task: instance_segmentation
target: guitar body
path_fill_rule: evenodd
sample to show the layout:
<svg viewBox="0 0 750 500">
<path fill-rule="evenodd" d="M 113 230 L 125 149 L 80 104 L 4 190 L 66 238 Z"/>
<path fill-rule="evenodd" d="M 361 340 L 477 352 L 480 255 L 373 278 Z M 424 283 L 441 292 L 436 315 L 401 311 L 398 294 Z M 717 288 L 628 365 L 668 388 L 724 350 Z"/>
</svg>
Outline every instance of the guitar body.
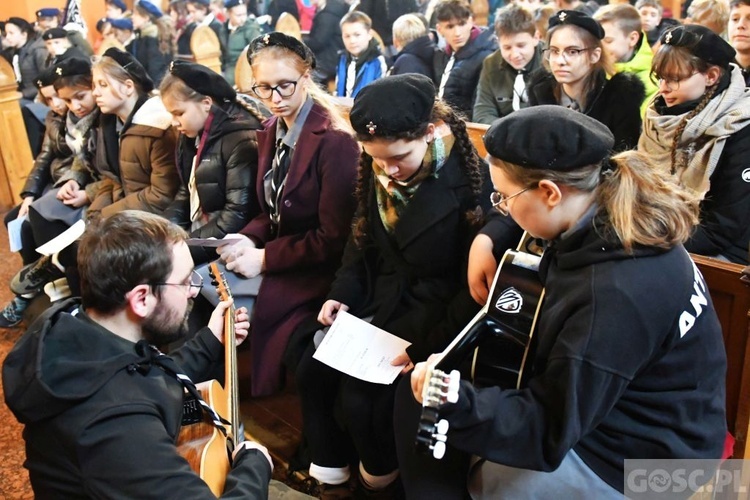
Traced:
<svg viewBox="0 0 750 500">
<path fill-rule="evenodd" d="M 191 467 L 207 484 L 215 496 L 219 497 L 223 493 L 226 477 L 231 468 L 226 438 L 213 424 L 205 413 L 202 421 L 182 426 L 177 441 L 178 453 L 188 461 Z M 212 380 L 196 385 L 202 397 L 219 415 L 227 415 L 227 396 L 219 381 Z"/>
</svg>

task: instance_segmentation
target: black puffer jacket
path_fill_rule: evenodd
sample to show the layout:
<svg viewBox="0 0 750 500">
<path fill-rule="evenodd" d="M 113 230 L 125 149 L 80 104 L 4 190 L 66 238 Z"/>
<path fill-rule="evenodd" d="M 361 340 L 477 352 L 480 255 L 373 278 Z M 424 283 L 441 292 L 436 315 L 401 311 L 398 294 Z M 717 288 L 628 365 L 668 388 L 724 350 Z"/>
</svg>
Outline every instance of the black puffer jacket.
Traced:
<svg viewBox="0 0 750 500">
<path fill-rule="evenodd" d="M 162 52 L 159 47 L 158 30 L 157 26 L 152 23 L 135 32 L 135 38 L 128 47 L 128 51 L 142 64 L 150 77 L 157 86 L 164 76 L 167 70 L 169 63 L 172 59 L 172 54 Z"/>
<path fill-rule="evenodd" d="M 476 28 L 472 30 L 471 39 L 467 44 L 456 52 L 454 64 L 444 90 L 443 99 L 471 120 L 482 64 L 485 58 L 498 49 L 498 42 L 493 30 Z M 434 64 L 435 80 L 439 84 L 450 57 L 448 53 L 441 51 L 437 51 Z M 478 30 L 479 34 L 475 35 Z"/>
<path fill-rule="evenodd" d="M 28 176 L 21 193 L 21 199 L 30 196 L 37 198 L 43 193 L 46 186 L 53 185 L 71 168 L 74 157 L 72 151 L 65 141 L 65 117 L 49 111 L 45 119 L 45 134 L 41 149 L 35 160 L 34 166 Z"/>
<path fill-rule="evenodd" d="M 585 114 L 599 121 L 608 127 L 615 137 L 615 151 L 622 151 L 635 148 L 638 142 L 641 126 L 641 118 L 640 107 L 645 97 L 645 89 L 641 80 L 634 74 L 625 72 L 616 74 L 609 81 L 603 71 L 597 77 L 597 81 L 593 91 L 588 94 L 586 101 Z M 549 104 L 559 104 L 553 92 L 557 84 L 553 74 L 543 68 L 533 73 L 527 86 L 530 106 Z"/>
<path fill-rule="evenodd" d="M 229 233 L 236 233 L 246 225 L 249 220 L 261 212 L 253 190 L 255 185 L 258 168 L 257 140 L 255 131 L 262 128 L 261 122 L 238 104 L 233 103 L 222 107 L 213 104 L 211 111 L 213 117 L 207 140 L 196 170 L 196 185 L 203 213 L 210 219 L 206 224 L 192 232 L 191 236 L 203 238 L 213 237 L 220 238 Z M 165 215 L 170 220 L 186 228 L 190 228 L 190 196 L 188 187 L 193 159 L 197 151 L 195 140 L 181 135 L 178 142 L 177 153 L 178 170 L 182 181 L 178 193 Z"/>
<path fill-rule="evenodd" d="M 433 62 L 437 48 L 435 42 L 429 34 L 410 41 L 395 57 L 394 63 L 389 74 L 394 75 L 409 73 L 416 73 L 424 75 L 435 81 Z"/>
<path fill-rule="evenodd" d="M 315 69 L 327 79 L 334 79 L 340 51 L 344 49 L 339 22 L 348 11 L 349 7 L 343 0 L 329 0 L 324 9 L 315 14 L 309 36 L 304 40 L 315 55 L 317 64 Z"/>
</svg>

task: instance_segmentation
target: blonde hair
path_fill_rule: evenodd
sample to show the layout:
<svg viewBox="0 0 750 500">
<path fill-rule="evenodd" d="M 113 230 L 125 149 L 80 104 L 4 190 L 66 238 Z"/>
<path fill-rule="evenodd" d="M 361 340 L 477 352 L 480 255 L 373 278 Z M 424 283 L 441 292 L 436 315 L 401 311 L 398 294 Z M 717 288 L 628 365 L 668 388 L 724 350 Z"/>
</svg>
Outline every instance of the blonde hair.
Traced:
<svg viewBox="0 0 750 500">
<path fill-rule="evenodd" d="M 123 84 L 128 80 L 132 81 L 135 88 L 139 96 L 148 95 L 139 82 L 138 82 L 118 63 L 112 57 L 101 57 L 92 67 L 92 76 L 94 70 L 99 70 L 106 75 L 107 78 L 117 82 Z M 115 97 L 119 99 L 123 98 L 113 87 L 112 92 Z"/>
<path fill-rule="evenodd" d="M 312 78 L 308 78 L 304 88 L 313 100 L 327 112 L 332 128 L 347 134 L 353 136 L 354 132 L 347 119 L 344 118 L 340 110 L 340 105 L 334 101 L 332 97 L 315 84 Z M 255 68 L 258 64 L 262 64 L 261 60 L 265 57 L 270 57 L 275 60 L 285 59 L 296 69 L 302 74 L 311 73 L 311 62 L 301 58 L 300 55 L 293 51 L 284 47 L 276 45 L 272 45 L 261 48 L 252 54 L 251 68 Z"/>
<path fill-rule="evenodd" d="M 634 31 L 640 33 L 642 32 L 642 26 L 640 14 L 637 9 L 628 3 L 622 4 L 611 4 L 603 6 L 594 13 L 593 18 L 601 24 L 609 21 L 627 36 Z"/>
<path fill-rule="evenodd" d="M 599 208 L 599 215 L 605 215 L 612 233 L 603 236 L 614 236 L 620 241 L 627 252 L 632 253 L 636 245 L 668 249 L 686 241 L 699 221 L 699 199 L 676 184 L 667 173 L 656 167 L 646 154 L 635 151 L 627 151 L 616 155 L 609 160 L 614 168 L 610 172 L 602 173 L 603 164 L 589 165 L 566 172 L 522 167 L 493 158 L 492 164 L 502 169 L 508 177 L 524 186 L 534 186 L 545 179 L 585 192 L 594 192 Z"/>
<path fill-rule="evenodd" d="M 720 36 L 726 29 L 730 13 L 730 8 L 728 0 L 694 0 L 687 9 L 687 16 L 692 23 L 702 25 L 710 29 Z"/>
<path fill-rule="evenodd" d="M 428 31 L 427 27 L 421 19 L 416 14 L 405 14 L 396 19 L 396 20 L 393 24 L 392 32 L 394 41 L 397 41 L 402 47 L 405 46 L 412 41 L 423 36 L 427 35 Z"/>
</svg>

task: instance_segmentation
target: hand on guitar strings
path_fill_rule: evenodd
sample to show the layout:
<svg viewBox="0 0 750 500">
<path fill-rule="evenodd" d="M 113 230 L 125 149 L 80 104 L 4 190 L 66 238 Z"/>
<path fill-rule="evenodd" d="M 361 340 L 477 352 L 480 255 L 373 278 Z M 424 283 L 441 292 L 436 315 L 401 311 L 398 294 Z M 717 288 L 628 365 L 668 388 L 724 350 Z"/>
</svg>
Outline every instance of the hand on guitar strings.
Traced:
<svg viewBox="0 0 750 500">
<path fill-rule="evenodd" d="M 400 374 L 403 375 L 407 373 L 414 368 L 414 365 L 407 353 L 404 351 L 393 359 L 390 364 L 393 366 L 403 366 L 402 370 L 401 370 Z"/>
<path fill-rule="evenodd" d="M 478 234 L 474 239 L 469 252 L 469 260 L 467 274 L 470 291 L 472 297 L 478 304 L 483 305 L 486 303 L 497 269 L 497 263 L 493 254 L 493 241 L 486 235 L 482 234 Z"/>
<path fill-rule="evenodd" d="M 223 343 L 225 319 L 224 318 L 225 313 L 233 303 L 231 299 L 227 301 L 220 301 L 212 313 L 207 326 L 212 332 L 216 338 Z M 235 310 L 234 326 L 235 330 L 236 342 L 238 346 L 245 340 L 248 335 L 250 324 L 248 310 L 244 307 L 240 307 Z"/>
<path fill-rule="evenodd" d="M 411 379 L 410 379 L 413 395 L 417 402 L 421 404 L 423 402 L 422 398 L 423 388 L 429 372 L 428 367 L 433 367 L 437 362 L 439 358 L 439 354 L 433 354 L 424 362 L 420 362 L 415 365 L 411 375 Z"/>
<path fill-rule="evenodd" d="M 266 447 L 257 442 L 253 441 L 242 441 L 234 450 L 232 456 L 233 462 L 239 452 L 244 449 L 251 450 L 256 449 L 260 451 L 265 457 L 271 466 L 271 470 L 273 470 L 274 466 L 271 456 Z"/>
</svg>

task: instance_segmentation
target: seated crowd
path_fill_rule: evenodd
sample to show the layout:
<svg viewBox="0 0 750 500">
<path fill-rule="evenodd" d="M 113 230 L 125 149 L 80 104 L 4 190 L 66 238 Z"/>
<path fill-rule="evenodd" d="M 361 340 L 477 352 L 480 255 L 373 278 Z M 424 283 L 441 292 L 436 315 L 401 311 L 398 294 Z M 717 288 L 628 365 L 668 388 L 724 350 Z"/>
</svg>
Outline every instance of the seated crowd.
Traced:
<svg viewBox="0 0 750 500">
<path fill-rule="evenodd" d="M 293 373 L 302 410 L 304 447 L 299 454 L 319 498 L 451 498 L 622 497 L 625 459 L 722 458 L 726 428 L 724 379 L 726 364 L 721 331 L 706 285 L 687 252 L 747 265 L 750 258 L 750 92 L 750 0 L 692 0 L 684 24 L 665 15 L 659 0 L 599 6 L 595 1 L 512 2 L 490 13 L 492 27 L 478 26 L 468 0 L 347 0 L 247 1 L 171 0 L 167 13 L 150 0 L 136 1 L 131 12 L 121 0 L 108 0 L 93 48 L 71 22 L 61 27 L 59 9 L 40 9 L 35 24 L 13 17 L 3 23 L 2 56 L 13 66 L 35 161 L 16 206 L 4 218 L 19 223 L 23 266 L 9 284 L 16 297 L 0 311 L 0 329 L 18 326 L 36 303 L 48 305 L 3 363 L 3 384 L 7 403 L 25 429 L 31 484 L 38 497 L 214 498 L 174 447 L 183 419 L 183 391 L 195 392 L 191 379 L 209 380 L 223 363 L 224 315 L 233 315 L 251 396 L 275 395 Z M 467 374 L 468 358 L 447 366 L 438 356 L 487 303 L 506 250 L 543 248 L 535 266 L 545 293 L 522 387 L 456 385 L 459 401 L 441 404 L 440 415 L 451 425 L 442 462 L 413 450 L 423 395 L 436 362 Z M 401 371 L 392 384 L 374 384 L 337 371 L 313 356 L 330 326 L 345 311 L 410 343 L 390 363 Z M 242 440 L 234 449 L 224 498 L 266 498 L 273 464 L 263 445 Z M 221 52 L 221 74 L 195 62 L 189 39 L 203 25 L 215 32 Z M 86 228 L 80 239 L 46 256 L 36 251 L 82 220 Z M 233 292 L 234 309 L 209 285 L 208 264 L 217 262 Z M 283 11 L 299 19 L 303 40 L 272 28 Z M 483 138 L 488 157 L 480 158 L 468 135 L 468 122 L 490 126 Z M 253 78 L 238 83 L 245 62 Z"/>
</svg>

